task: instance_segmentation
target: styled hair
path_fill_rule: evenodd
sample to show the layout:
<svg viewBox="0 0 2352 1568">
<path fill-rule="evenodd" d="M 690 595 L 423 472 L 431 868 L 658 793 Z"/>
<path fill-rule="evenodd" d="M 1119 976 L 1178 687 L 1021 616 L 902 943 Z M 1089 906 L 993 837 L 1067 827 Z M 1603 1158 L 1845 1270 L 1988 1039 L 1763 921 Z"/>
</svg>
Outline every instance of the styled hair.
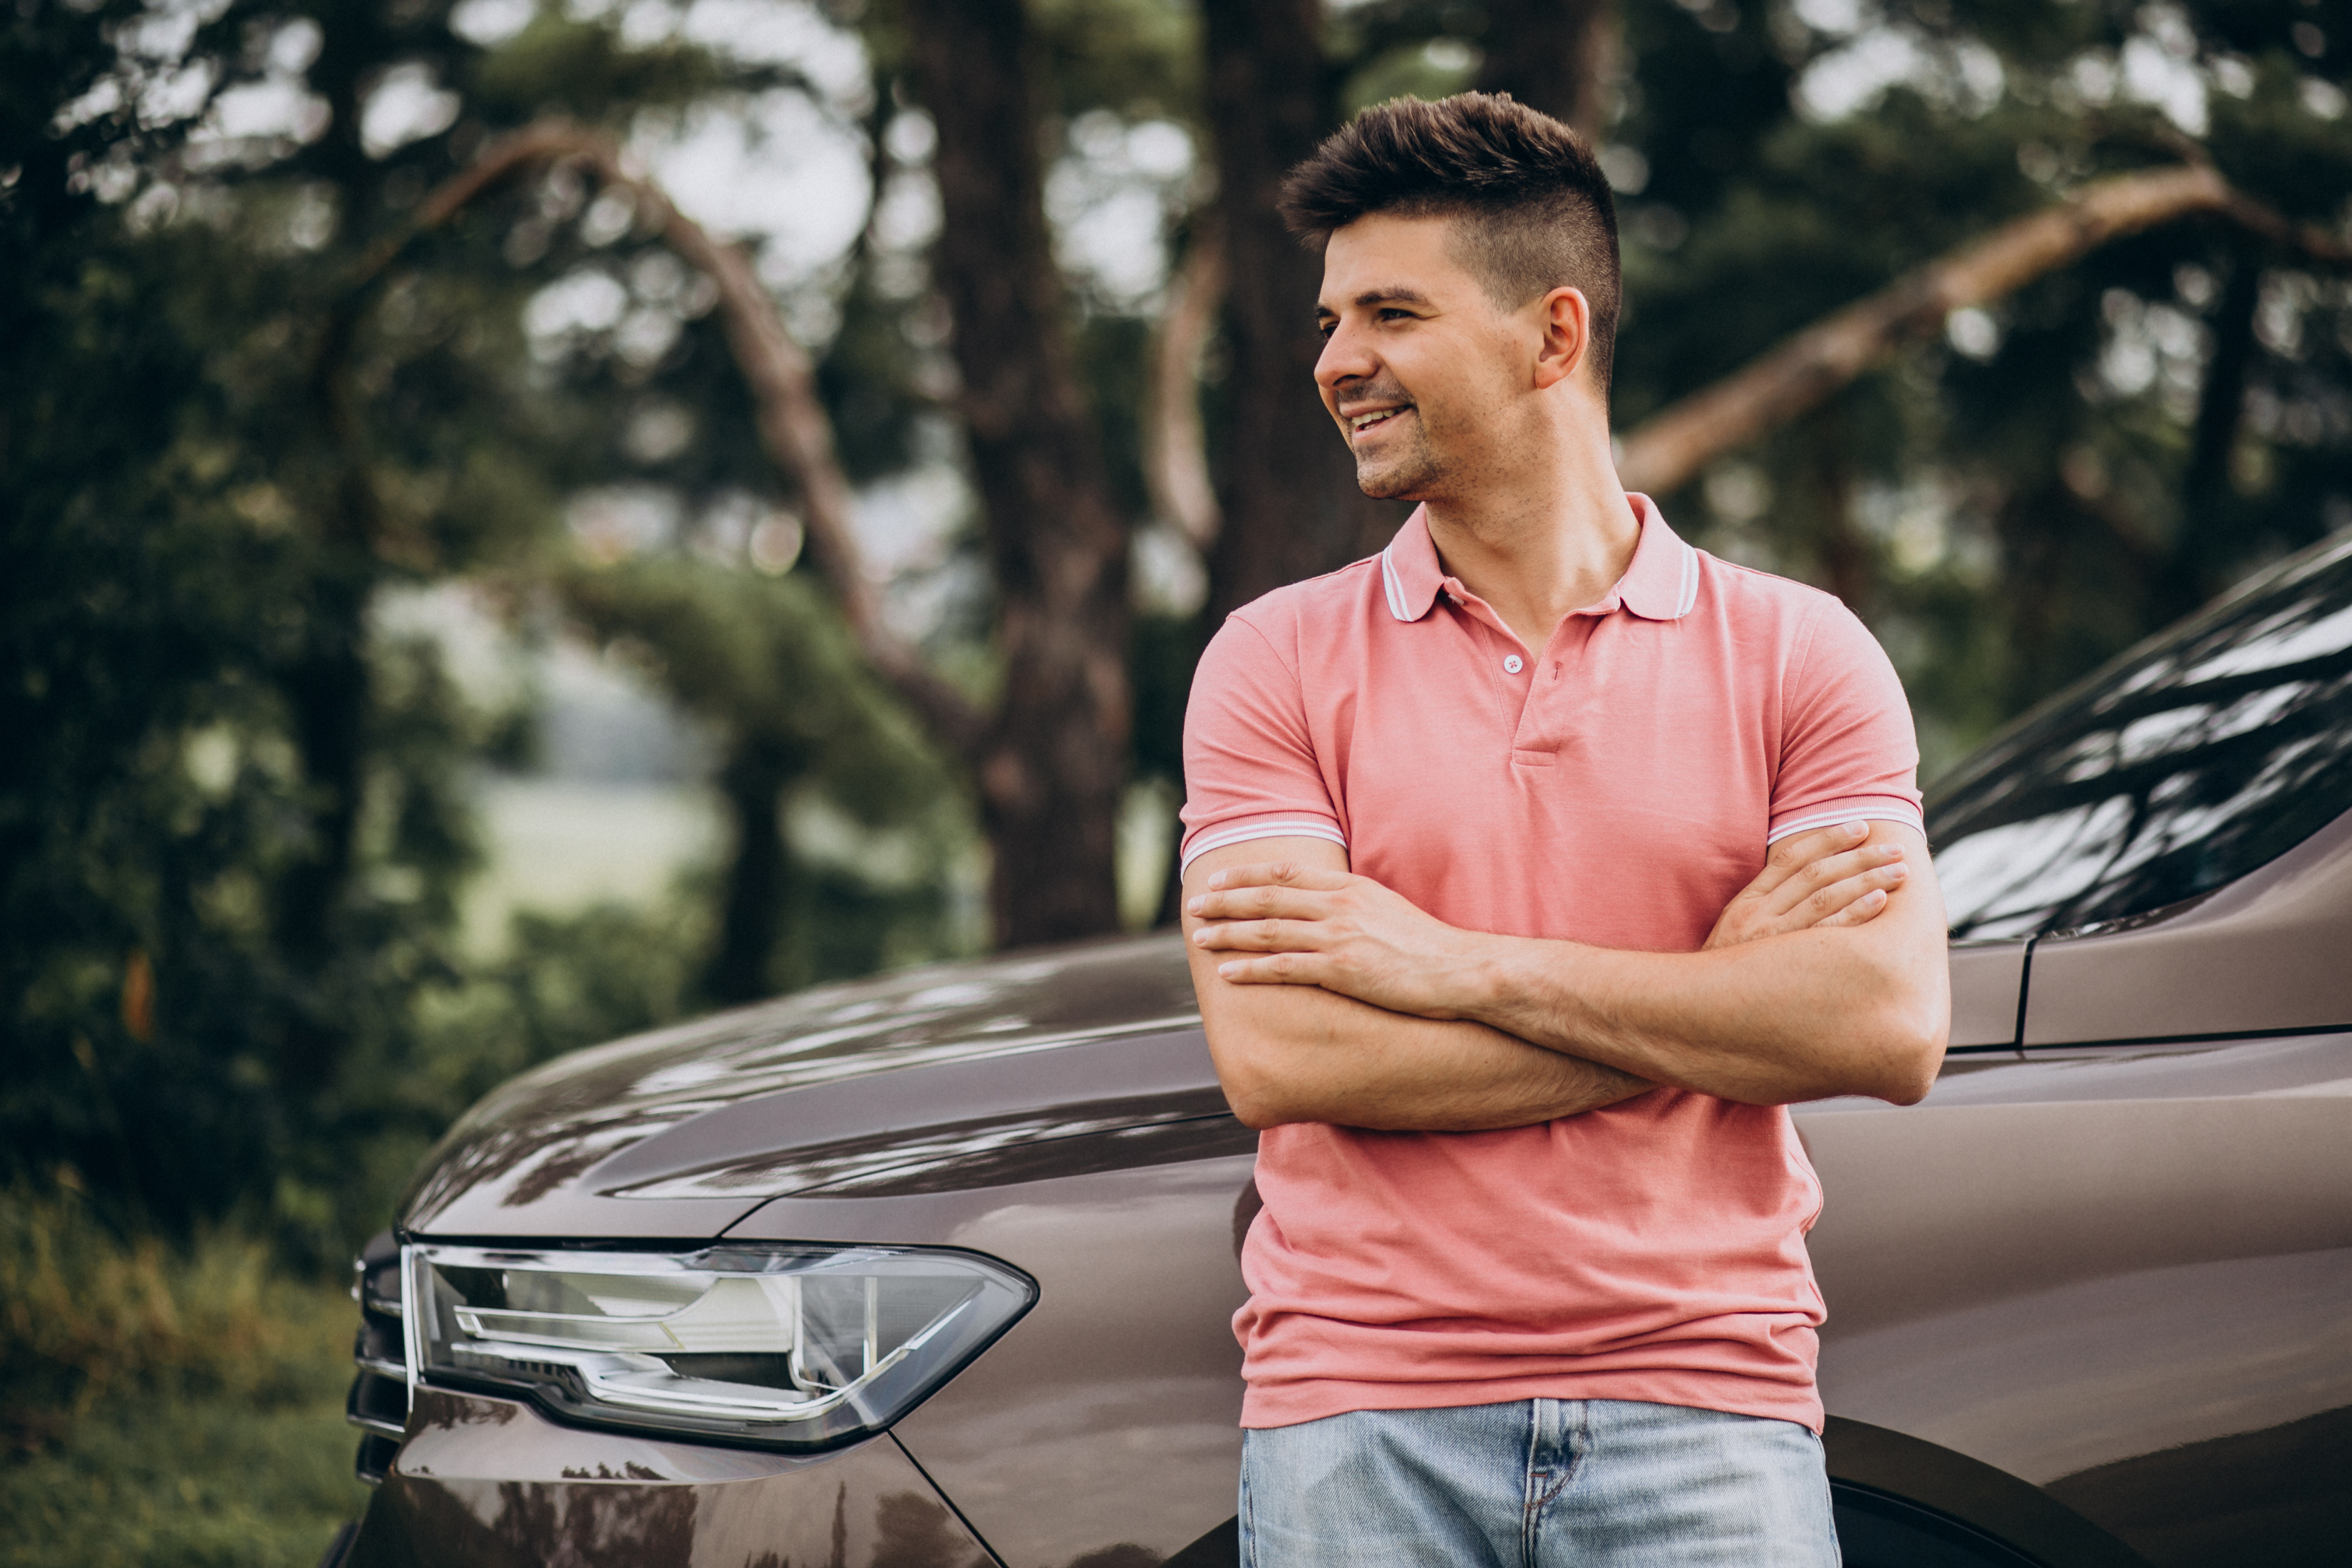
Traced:
<svg viewBox="0 0 2352 1568">
<path fill-rule="evenodd" d="M 1319 246 L 1336 230 L 1372 214 L 1454 219 L 1455 256 L 1501 309 L 1514 310 L 1557 287 L 1573 286 L 1585 294 L 1591 315 L 1589 362 L 1604 397 L 1609 388 L 1621 292 L 1618 237 L 1612 190 L 1591 153 L 1570 128 L 1504 95 L 1468 92 L 1433 102 L 1402 98 L 1363 110 L 1288 174 L 1282 189 L 1280 213 L 1306 243 Z"/>
</svg>

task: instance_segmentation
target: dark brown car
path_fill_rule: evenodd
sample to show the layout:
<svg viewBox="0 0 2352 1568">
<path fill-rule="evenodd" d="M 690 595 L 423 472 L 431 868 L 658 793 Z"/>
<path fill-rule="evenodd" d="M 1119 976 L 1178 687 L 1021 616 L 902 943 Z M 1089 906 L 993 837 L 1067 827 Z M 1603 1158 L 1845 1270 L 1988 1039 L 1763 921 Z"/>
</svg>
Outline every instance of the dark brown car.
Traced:
<svg viewBox="0 0 2352 1568">
<path fill-rule="evenodd" d="M 451 1132 L 361 1267 L 360 1470 L 383 1484 L 338 1557 L 348 1563 L 1096 1568 L 1232 1562 L 1238 1436 L 1237 1241 L 1255 1213 L 1254 1136 L 1225 1111 L 1176 942 L 1156 936 L 834 987 L 568 1057 L 496 1092 Z M 1829 1459 L 1849 1564 L 2334 1564 L 2352 1552 L 2352 542 L 2312 551 L 2019 723 L 1937 790 L 1929 818 L 1955 932 L 1953 1047 L 1936 1090 L 1916 1109 L 1845 1100 L 1801 1107 L 1798 1123 L 1829 1194 L 1811 1247 L 1831 1312 L 1821 1355 Z"/>
</svg>

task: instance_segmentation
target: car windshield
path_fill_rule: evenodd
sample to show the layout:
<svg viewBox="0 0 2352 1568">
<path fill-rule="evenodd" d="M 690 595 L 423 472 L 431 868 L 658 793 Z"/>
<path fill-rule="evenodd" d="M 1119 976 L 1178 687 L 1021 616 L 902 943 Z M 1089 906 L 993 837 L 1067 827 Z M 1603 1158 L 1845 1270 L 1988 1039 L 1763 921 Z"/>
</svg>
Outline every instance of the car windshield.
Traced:
<svg viewBox="0 0 2352 1568">
<path fill-rule="evenodd" d="M 2028 717 L 1936 786 L 1927 805 L 1930 840 L 1954 937 L 2016 937 L 2072 929 L 2145 913 L 2211 890 L 2274 858 L 2352 806 L 2352 555 L 2350 540 L 2294 561 L 2175 631 L 2134 651 Z"/>
</svg>

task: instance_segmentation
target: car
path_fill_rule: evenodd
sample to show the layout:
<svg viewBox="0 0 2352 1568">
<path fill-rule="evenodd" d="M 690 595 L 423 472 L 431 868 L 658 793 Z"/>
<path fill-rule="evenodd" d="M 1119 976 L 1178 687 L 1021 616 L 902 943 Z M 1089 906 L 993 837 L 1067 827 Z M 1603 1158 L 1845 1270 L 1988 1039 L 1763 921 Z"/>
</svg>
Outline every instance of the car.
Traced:
<svg viewBox="0 0 2352 1568">
<path fill-rule="evenodd" d="M 1253 1133 L 1230 1115 L 1211 1065 L 1179 942 L 1159 934 L 926 969 L 814 991 L 561 1058 L 496 1090 L 448 1132 L 358 1267 L 360 1473 L 378 1487 L 332 1563 L 1114 1568 L 1234 1563 L 1241 1237 L 1256 1212 Z M 2338 1563 L 2352 1529 L 2352 538 L 2290 560 L 2019 721 L 1932 791 L 1928 821 L 1953 931 L 1951 1048 L 1934 1090 L 1916 1108 L 1843 1099 L 1799 1107 L 1796 1121 L 1827 1195 L 1810 1244 L 1830 1312 L 1820 1352 L 1828 1461 L 1844 1561 L 1858 1567 Z"/>
</svg>

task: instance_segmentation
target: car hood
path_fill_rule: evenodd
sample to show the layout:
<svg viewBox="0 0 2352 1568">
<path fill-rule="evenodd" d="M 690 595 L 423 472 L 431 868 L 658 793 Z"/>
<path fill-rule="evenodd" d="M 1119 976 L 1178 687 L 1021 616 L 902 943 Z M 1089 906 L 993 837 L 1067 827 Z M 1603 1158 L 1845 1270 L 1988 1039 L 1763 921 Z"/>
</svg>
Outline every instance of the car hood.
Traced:
<svg viewBox="0 0 2352 1568">
<path fill-rule="evenodd" d="M 465 1115 L 427 1159 L 400 1207 L 403 1231 L 447 1237 L 665 1237 L 717 1235 L 757 1205 L 780 1195 L 849 1195 L 957 1180 L 957 1173 L 1037 1144 L 1130 1128 L 1181 1128 L 1226 1115 L 1205 1047 L 1181 942 L 1158 936 L 1050 950 L 977 963 L 927 967 L 873 981 L 822 988 L 565 1056 L 508 1082 Z"/>
</svg>

